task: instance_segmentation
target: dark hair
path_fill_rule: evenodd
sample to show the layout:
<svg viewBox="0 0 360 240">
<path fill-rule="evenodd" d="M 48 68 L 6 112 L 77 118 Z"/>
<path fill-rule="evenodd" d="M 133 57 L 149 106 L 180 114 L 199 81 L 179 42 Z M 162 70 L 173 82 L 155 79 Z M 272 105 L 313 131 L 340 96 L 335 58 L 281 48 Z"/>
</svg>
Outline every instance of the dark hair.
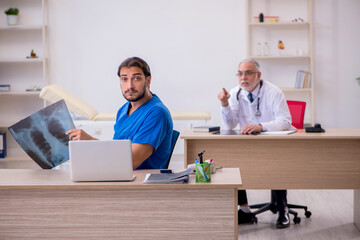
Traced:
<svg viewBox="0 0 360 240">
<path fill-rule="evenodd" d="M 146 77 L 151 76 L 151 73 L 149 65 L 142 59 L 138 57 L 132 57 L 128 58 L 121 63 L 118 69 L 118 73 L 117 73 L 120 78 L 120 70 L 125 67 L 126 68 L 134 67 L 138 67 L 141 68 L 145 76 Z"/>
</svg>

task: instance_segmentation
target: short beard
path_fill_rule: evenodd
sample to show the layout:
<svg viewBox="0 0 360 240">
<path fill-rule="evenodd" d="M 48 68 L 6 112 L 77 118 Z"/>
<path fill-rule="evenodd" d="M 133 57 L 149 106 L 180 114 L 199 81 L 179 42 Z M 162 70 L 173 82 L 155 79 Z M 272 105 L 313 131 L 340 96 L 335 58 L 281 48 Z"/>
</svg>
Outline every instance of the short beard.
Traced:
<svg viewBox="0 0 360 240">
<path fill-rule="evenodd" d="M 123 93 L 123 97 L 128 101 L 131 102 L 135 102 L 140 100 L 145 97 L 146 89 L 146 85 L 144 85 L 144 87 L 137 97 L 132 99 L 131 97 L 131 99 L 126 97 L 125 93 Z"/>
</svg>

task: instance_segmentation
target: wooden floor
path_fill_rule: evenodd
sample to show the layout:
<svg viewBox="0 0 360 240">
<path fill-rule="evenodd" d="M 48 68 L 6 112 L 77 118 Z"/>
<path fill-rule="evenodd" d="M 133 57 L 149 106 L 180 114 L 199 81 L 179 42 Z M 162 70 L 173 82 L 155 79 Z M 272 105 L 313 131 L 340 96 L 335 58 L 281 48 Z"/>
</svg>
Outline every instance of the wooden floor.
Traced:
<svg viewBox="0 0 360 240">
<path fill-rule="evenodd" d="M 353 223 L 353 190 L 288 190 L 288 203 L 305 205 L 308 206 L 308 210 L 312 212 L 311 218 L 306 218 L 302 209 L 298 211 L 302 223 L 294 225 L 292 215 L 291 218 L 291 226 L 286 229 L 276 229 L 275 226 L 277 215 L 269 211 L 258 215 L 258 224 L 248 225 L 240 224 L 238 229 L 239 235 L 238 240 L 274 239 L 278 240 L 285 239 L 302 239 L 307 240 L 311 239 L 322 240 L 337 239 L 342 240 L 353 239 L 351 240 L 360 239 L 360 232 Z M 270 201 L 270 190 L 247 190 L 249 204 L 261 203 Z M 183 168 L 182 155 L 174 155 L 170 163 L 170 168 Z"/>
<path fill-rule="evenodd" d="M 298 211 L 301 220 L 301 224 L 294 224 L 291 216 L 291 226 L 286 229 L 276 229 L 275 224 L 278 215 L 268 212 L 258 215 L 258 224 L 250 225 L 239 225 L 238 229 L 239 235 L 238 240 L 257 239 L 274 239 L 278 240 L 285 239 L 308 239 L 325 240 L 334 239 L 345 240 L 350 239 L 354 240 L 356 239 L 360 240 L 360 233 L 353 223 L 353 190 L 288 190 L 288 203 L 307 205 L 312 214 L 311 218 L 307 219 L 304 215 L 304 211 Z M 270 190 L 248 190 L 248 199 L 250 204 L 260 203 L 269 201 L 270 197 Z M 0 168 L 39 168 L 32 160 L 20 161 L 9 161 L 0 161 Z M 173 155 L 169 168 L 178 169 L 183 168 L 183 155 Z"/>
</svg>

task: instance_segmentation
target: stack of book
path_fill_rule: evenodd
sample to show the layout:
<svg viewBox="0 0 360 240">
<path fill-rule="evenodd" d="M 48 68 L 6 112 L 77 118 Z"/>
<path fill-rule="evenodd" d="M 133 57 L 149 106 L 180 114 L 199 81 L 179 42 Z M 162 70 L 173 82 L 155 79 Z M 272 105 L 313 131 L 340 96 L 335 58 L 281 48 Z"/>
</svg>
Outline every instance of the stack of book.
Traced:
<svg viewBox="0 0 360 240">
<path fill-rule="evenodd" d="M 297 73 L 296 77 L 295 88 L 310 88 L 311 86 L 311 73 L 306 71 L 300 70 Z"/>
<path fill-rule="evenodd" d="M 147 174 L 144 180 L 144 183 L 147 184 L 178 184 L 187 183 L 189 179 L 190 168 L 187 169 L 187 170 L 177 173 L 155 173 Z"/>
<path fill-rule="evenodd" d="M 211 132 L 218 131 L 220 130 L 220 126 L 198 126 L 193 128 L 194 132 Z"/>
</svg>

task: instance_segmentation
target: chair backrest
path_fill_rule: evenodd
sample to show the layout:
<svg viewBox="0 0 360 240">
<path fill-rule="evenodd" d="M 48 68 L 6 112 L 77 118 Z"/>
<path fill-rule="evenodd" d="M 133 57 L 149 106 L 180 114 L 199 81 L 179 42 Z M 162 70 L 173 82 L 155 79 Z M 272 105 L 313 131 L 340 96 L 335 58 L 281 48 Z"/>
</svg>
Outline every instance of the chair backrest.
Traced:
<svg viewBox="0 0 360 240">
<path fill-rule="evenodd" d="M 290 112 L 292 119 L 292 124 L 295 128 L 300 129 L 304 128 L 303 127 L 304 117 L 305 112 L 306 102 L 300 101 L 289 101 L 291 100 L 287 101 L 287 102 Z"/>
<path fill-rule="evenodd" d="M 165 169 L 168 169 L 169 164 L 171 159 L 174 148 L 177 141 L 180 133 L 178 131 L 174 130 L 173 131 L 171 142 L 171 150 L 169 158 L 166 164 Z"/>
</svg>

